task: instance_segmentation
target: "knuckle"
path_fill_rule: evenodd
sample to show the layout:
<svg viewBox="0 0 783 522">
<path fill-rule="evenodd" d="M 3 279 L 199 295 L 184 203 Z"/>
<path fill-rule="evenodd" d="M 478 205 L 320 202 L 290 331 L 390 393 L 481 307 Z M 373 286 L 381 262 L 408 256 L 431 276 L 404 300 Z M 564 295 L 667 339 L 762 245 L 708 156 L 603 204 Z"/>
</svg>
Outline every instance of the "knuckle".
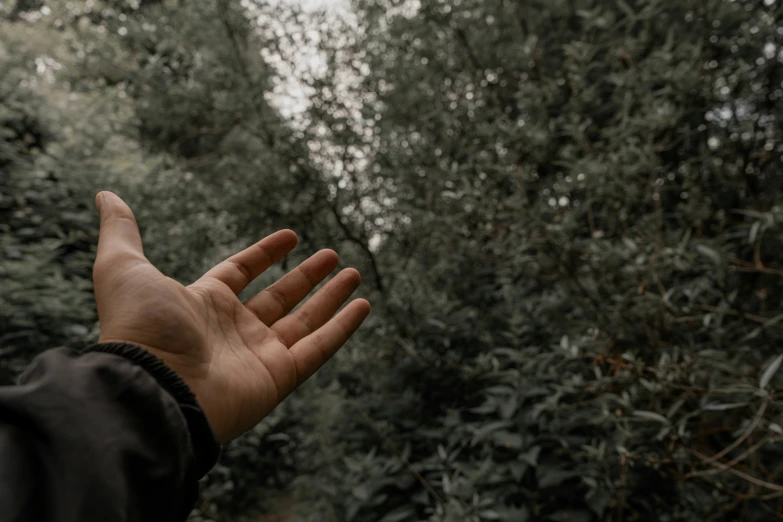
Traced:
<svg viewBox="0 0 783 522">
<path fill-rule="evenodd" d="M 278 304 L 284 313 L 288 311 L 289 309 L 288 303 L 285 294 L 278 288 L 274 286 L 269 286 L 265 291 L 270 295 L 274 302 Z"/>
<path fill-rule="evenodd" d="M 234 260 L 230 262 L 237 269 L 244 278 L 248 280 L 252 279 L 252 273 L 248 265 L 244 262 L 240 260 Z"/>
<path fill-rule="evenodd" d="M 310 287 L 313 288 L 317 285 L 319 281 L 305 270 L 304 270 L 300 264 L 296 269 L 301 275 Z"/>
</svg>

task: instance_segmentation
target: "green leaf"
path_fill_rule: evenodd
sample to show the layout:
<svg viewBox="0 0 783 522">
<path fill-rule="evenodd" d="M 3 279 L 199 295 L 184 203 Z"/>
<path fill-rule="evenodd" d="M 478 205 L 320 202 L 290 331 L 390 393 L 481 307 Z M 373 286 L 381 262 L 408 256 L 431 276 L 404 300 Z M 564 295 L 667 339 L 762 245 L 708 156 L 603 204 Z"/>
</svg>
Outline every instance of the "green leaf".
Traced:
<svg viewBox="0 0 783 522">
<path fill-rule="evenodd" d="M 780 367 L 780 366 L 783 361 L 783 354 L 780 354 L 770 361 L 764 371 L 761 375 L 759 381 L 759 388 L 765 389 L 773 377 Z"/>
<path fill-rule="evenodd" d="M 370 497 L 370 490 L 368 485 L 364 484 L 361 484 L 354 487 L 351 492 L 353 496 L 362 501 L 367 501 Z"/>
<path fill-rule="evenodd" d="M 523 439 L 521 435 L 503 430 L 493 433 L 493 439 L 496 446 L 516 450 L 521 449 L 523 444 Z"/>
<path fill-rule="evenodd" d="M 538 459 L 541 452 L 541 446 L 533 446 L 525 452 L 520 454 L 518 457 L 529 465 L 534 468 L 538 466 Z"/>
<path fill-rule="evenodd" d="M 720 264 L 722 260 L 720 255 L 717 251 L 710 247 L 702 244 L 696 245 L 696 250 L 703 255 L 711 260 L 716 264 Z"/>
<path fill-rule="evenodd" d="M 557 486 L 568 480 L 578 477 L 582 474 L 578 471 L 546 466 L 539 466 L 537 469 L 537 474 L 538 486 L 541 488 L 545 488 Z"/>
<path fill-rule="evenodd" d="M 779 323 L 781 321 L 783 321 L 783 314 L 780 314 L 766 321 L 760 326 L 756 328 L 740 340 L 743 342 L 757 338 L 764 330 Z"/>
<path fill-rule="evenodd" d="M 761 227 L 761 221 L 755 221 L 751 227 L 749 232 L 749 236 L 748 240 L 749 244 L 754 244 L 756 240 L 759 231 Z"/>
<path fill-rule="evenodd" d="M 472 439 L 471 445 L 475 445 L 481 441 L 494 432 L 510 426 L 513 424 L 508 421 L 495 421 L 497 422 L 492 422 L 485 425 L 476 430 Z"/>
<path fill-rule="evenodd" d="M 739 402 L 735 403 L 726 403 L 724 404 L 714 403 L 703 406 L 701 409 L 705 411 L 723 411 L 747 406 L 748 402 Z"/>
<path fill-rule="evenodd" d="M 662 415 L 658 413 L 649 411 L 641 410 L 637 410 L 633 411 L 633 417 L 635 417 L 658 422 L 665 424 L 669 424 L 670 423 L 669 419 Z"/>
</svg>

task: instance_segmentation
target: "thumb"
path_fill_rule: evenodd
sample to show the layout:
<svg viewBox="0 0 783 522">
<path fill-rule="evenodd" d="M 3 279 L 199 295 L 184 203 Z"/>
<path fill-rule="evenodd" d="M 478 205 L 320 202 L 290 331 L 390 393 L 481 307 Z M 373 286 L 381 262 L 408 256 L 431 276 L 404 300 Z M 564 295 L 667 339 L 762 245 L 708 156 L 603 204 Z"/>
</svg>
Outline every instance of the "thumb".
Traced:
<svg viewBox="0 0 783 522">
<path fill-rule="evenodd" d="M 147 262 L 143 252 L 142 242 L 137 224 L 132 211 L 120 197 L 111 192 L 103 191 L 96 196 L 96 206 L 100 215 L 100 230 L 97 255 L 94 270 L 96 279 L 103 271 L 112 271 L 130 263 Z"/>
</svg>

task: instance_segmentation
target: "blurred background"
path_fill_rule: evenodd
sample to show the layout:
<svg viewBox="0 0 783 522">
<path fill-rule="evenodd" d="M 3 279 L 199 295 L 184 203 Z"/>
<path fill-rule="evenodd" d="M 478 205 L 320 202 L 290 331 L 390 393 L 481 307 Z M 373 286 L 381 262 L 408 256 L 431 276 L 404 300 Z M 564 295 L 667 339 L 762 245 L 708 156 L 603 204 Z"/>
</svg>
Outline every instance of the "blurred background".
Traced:
<svg viewBox="0 0 783 522">
<path fill-rule="evenodd" d="M 98 338 L 90 272 L 97 238 L 96 191 L 113 189 L 136 211 L 150 261 L 185 284 L 219 259 L 281 227 L 293 228 L 302 240 L 296 252 L 249 289 L 254 292 L 319 248 L 333 247 L 364 275 L 360 294 L 374 303 L 372 316 L 334 361 L 250 433 L 226 446 L 219 464 L 206 479 L 194 521 L 319 522 L 527 522 L 775 520 L 783 517 L 783 315 L 782 190 L 783 7 L 780 0 L 156 0 L 6 0 L 0 3 L 0 383 L 10 383 L 37 352 L 59 345 L 85 347 Z"/>
</svg>

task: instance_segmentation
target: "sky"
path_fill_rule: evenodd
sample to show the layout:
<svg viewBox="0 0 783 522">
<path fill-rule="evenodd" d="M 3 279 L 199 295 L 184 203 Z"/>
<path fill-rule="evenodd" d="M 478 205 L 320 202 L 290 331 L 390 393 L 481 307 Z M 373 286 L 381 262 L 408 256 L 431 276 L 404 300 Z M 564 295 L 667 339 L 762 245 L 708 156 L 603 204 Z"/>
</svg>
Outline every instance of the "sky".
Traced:
<svg viewBox="0 0 783 522">
<path fill-rule="evenodd" d="M 272 53 L 264 53 L 264 60 L 277 69 L 280 79 L 280 84 L 276 87 L 275 92 L 270 94 L 268 99 L 280 112 L 282 116 L 295 123 L 296 117 L 307 109 L 308 97 L 299 78 L 310 71 L 316 71 L 324 66 L 324 62 L 318 54 L 317 50 L 313 44 L 303 40 L 295 53 L 299 55 L 295 61 L 295 68 L 290 67 L 291 60 L 284 60 Z M 266 5 L 285 5 L 298 6 L 306 13 L 313 13 L 324 10 L 341 17 L 351 17 L 351 12 L 350 0 L 268 0 Z"/>
</svg>

